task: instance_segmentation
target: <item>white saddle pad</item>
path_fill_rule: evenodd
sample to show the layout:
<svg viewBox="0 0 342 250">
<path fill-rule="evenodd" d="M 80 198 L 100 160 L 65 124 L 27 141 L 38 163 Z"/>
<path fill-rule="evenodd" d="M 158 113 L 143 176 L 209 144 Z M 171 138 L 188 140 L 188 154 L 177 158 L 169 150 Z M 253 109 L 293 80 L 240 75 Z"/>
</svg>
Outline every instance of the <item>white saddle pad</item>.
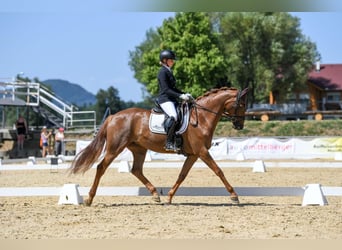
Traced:
<svg viewBox="0 0 342 250">
<path fill-rule="evenodd" d="M 165 119 L 165 115 L 163 114 L 159 114 L 151 113 L 149 121 L 149 127 L 151 132 L 161 134 L 166 134 L 166 132 L 164 128 L 164 124 L 163 123 Z M 186 110 L 184 116 L 183 115 L 182 125 L 179 130 L 175 132 L 178 135 L 183 134 L 187 129 L 189 122 L 190 113 L 187 105 Z"/>
<path fill-rule="evenodd" d="M 161 134 L 166 134 L 166 132 L 164 128 L 163 121 L 164 123 L 165 115 L 163 114 L 157 114 L 151 113 L 149 121 L 149 127 L 151 132 Z"/>
</svg>

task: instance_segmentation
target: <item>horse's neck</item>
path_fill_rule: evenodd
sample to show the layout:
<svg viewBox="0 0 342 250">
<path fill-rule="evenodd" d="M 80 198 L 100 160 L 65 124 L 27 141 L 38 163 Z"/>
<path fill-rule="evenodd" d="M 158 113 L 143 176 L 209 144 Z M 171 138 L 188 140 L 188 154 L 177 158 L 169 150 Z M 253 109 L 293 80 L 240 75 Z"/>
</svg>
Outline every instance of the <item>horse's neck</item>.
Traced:
<svg viewBox="0 0 342 250">
<path fill-rule="evenodd" d="M 232 95 L 230 93 L 226 92 L 222 92 L 222 93 L 215 95 L 209 96 L 203 99 L 200 103 L 201 106 L 205 107 L 205 108 L 221 115 L 224 109 L 225 102 L 231 98 L 232 98 Z"/>
<path fill-rule="evenodd" d="M 203 108 L 204 106 L 206 110 L 202 109 L 198 116 L 205 120 L 210 124 L 212 125 L 212 129 L 214 130 L 217 124 L 220 119 L 224 109 L 224 105 L 227 100 L 233 96 L 229 93 L 227 92 L 223 92 L 216 95 L 208 96 L 200 101 L 199 103 Z"/>
</svg>

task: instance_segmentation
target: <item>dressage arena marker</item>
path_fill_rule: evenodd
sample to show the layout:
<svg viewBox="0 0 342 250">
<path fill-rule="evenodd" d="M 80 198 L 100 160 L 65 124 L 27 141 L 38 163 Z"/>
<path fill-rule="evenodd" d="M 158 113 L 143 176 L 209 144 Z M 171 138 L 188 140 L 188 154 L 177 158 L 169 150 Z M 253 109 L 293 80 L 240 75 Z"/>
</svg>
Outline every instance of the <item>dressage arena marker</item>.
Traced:
<svg viewBox="0 0 342 250">
<path fill-rule="evenodd" d="M 118 172 L 123 173 L 127 173 L 131 172 L 131 167 L 128 161 L 121 161 L 117 164 L 118 170 Z"/>
<path fill-rule="evenodd" d="M 145 157 L 145 161 L 151 162 L 152 160 L 152 159 L 151 155 L 149 151 L 148 150 Z"/>
<path fill-rule="evenodd" d="M 328 204 L 327 200 L 322 191 L 321 186 L 320 184 L 307 184 L 305 188 L 302 204 L 302 206 L 311 205 L 318 205 L 323 206 Z"/>
<path fill-rule="evenodd" d="M 236 161 L 244 161 L 245 160 L 245 156 L 244 156 L 243 152 L 241 152 L 237 154 L 236 157 Z"/>
<path fill-rule="evenodd" d="M 313 205 L 319 205 L 323 206 L 329 204 L 324 196 L 342 196 L 342 187 L 325 187 L 318 184 L 309 184 L 304 187 L 236 187 L 235 190 L 240 196 L 303 196 L 302 206 Z M 60 196 L 58 204 L 81 204 L 83 200 L 82 196 L 87 195 L 91 187 L 81 187 L 77 184 L 66 184 L 62 187 L 18 187 L 0 188 L 0 197 L 27 196 Z M 99 187 L 97 191 L 97 196 L 149 196 L 151 195 L 145 187 Z M 222 196 L 229 197 L 229 195 L 224 187 L 180 187 L 177 192 L 177 196 Z M 162 195 L 166 195 L 170 189 L 169 187 L 158 187 L 157 190 Z"/>
<path fill-rule="evenodd" d="M 266 172 L 266 170 L 264 162 L 261 160 L 256 160 L 253 164 L 253 172 Z"/>
<path fill-rule="evenodd" d="M 36 162 L 36 160 L 34 156 L 29 156 L 28 158 L 27 165 L 30 165 L 31 166 L 35 164 Z"/>
<path fill-rule="evenodd" d="M 58 158 L 54 157 L 52 157 L 50 161 L 50 173 L 57 173 L 58 171 Z"/>
<path fill-rule="evenodd" d="M 337 161 L 342 161 L 342 152 L 336 152 L 334 156 L 334 160 Z"/>
<path fill-rule="evenodd" d="M 55 165 L 59 163 L 63 163 L 65 160 L 63 155 L 60 155 L 57 157 L 53 155 L 48 155 L 46 161 L 47 164 Z"/>
<path fill-rule="evenodd" d="M 78 205 L 83 203 L 83 199 L 79 192 L 78 187 L 80 186 L 77 184 L 64 184 L 64 185 L 60 193 L 59 202 L 58 200 L 58 205 L 62 205 L 69 204 Z"/>
</svg>

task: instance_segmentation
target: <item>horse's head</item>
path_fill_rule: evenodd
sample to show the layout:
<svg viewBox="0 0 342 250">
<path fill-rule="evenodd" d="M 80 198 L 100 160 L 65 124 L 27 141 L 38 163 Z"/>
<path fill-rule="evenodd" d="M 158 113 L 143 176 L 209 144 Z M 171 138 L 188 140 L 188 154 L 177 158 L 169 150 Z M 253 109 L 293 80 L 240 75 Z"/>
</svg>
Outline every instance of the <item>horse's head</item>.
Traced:
<svg viewBox="0 0 342 250">
<path fill-rule="evenodd" d="M 232 121 L 233 125 L 233 128 L 239 130 L 243 129 L 244 125 L 246 107 L 247 103 L 247 96 L 248 88 L 243 89 L 245 90 L 239 91 L 237 90 L 235 98 L 235 101 L 228 100 L 226 101 L 224 109 L 225 109 L 223 114 Z"/>
</svg>

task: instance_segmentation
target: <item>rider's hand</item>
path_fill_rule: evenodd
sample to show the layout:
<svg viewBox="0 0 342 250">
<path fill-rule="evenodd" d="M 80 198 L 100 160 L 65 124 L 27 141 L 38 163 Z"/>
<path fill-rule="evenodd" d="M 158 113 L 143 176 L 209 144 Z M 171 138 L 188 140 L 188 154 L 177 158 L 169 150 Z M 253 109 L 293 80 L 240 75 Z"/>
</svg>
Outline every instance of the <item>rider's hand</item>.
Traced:
<svg viewBox="0 0 342 250">
<path fill-rule="evenodd" d="M 193 100 L 194 99 L 190 93 L 188 93 L 184 94 L 188 97 L 188 100 Z"/>
<path fill-rule="evenodd" d="M 178 97 L 181 97 L 179 98 L 185 101 L 188 101 L 190 99 L 189 96 L 191 94 L 185 93 L 187 94 L 182 94 Z"/>
</svg>

